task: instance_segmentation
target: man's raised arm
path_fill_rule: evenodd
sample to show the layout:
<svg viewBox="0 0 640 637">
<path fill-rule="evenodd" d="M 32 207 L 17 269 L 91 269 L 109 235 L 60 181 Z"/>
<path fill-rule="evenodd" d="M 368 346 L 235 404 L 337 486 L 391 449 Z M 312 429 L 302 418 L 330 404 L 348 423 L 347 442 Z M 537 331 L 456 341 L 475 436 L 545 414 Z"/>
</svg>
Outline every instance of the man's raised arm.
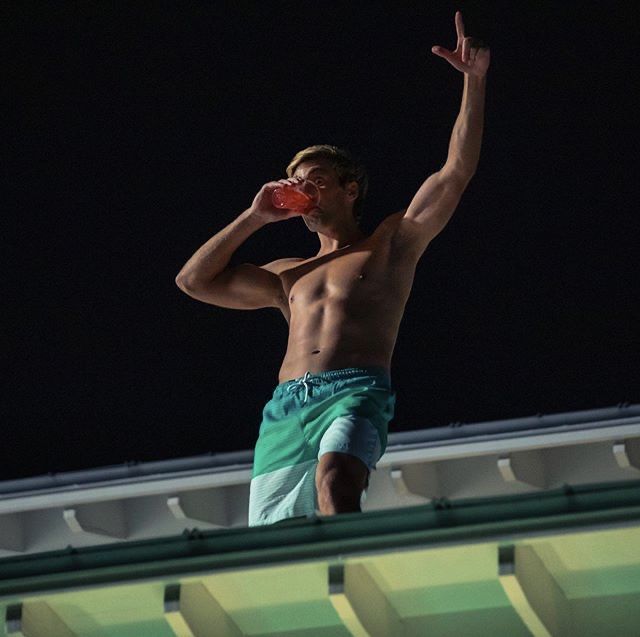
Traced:
<svg viewBox="0 0 640 637">
<path fill-rule="evenodd" d="M 453 52 L 435 45 L 431 52 L 445 59 L 458 70 L 464 73 L 464 84 L 461 108 L 453 128 L 447 159 L 443 167 L 424 182 L 411 201 L 401 221 L 401 235 L 421 253 L 432 239 L 443 229 L 453 214 L 466 187 L 475 172 L 479 159 L 483 129 L 486 75 L 490 59 L 489 49 L 480 45 L 471 38 L 465 36 L 461 12 L 456 12 L 455 19 L 457 35 L 457 48 Z"/>
</svg>

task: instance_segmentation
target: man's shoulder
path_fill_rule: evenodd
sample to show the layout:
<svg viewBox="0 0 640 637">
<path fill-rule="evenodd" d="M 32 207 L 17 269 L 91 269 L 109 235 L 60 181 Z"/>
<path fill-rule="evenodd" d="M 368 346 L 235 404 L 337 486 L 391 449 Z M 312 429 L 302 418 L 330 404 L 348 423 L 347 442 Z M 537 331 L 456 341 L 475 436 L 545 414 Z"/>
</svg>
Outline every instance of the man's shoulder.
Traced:
<svg viewBox="0 0 640 637">
<path fill-rule="evenodd" d="M 403 216 L 406 211 L 406 208 L 389 215 L 380 222 L 373 234 L 377 236 L 391 236 L 398 227 Z"/>
<path fill-rule="evenodd" d="M 279 274 L 283 271 L 291 267 L 295 264 L 305 260 L 305 258 L 301 257 L 289 257 L 287 258 L 281 258 L 261 266 L 262 268 L 267 270 L 275 274 Z"/>
</svg>

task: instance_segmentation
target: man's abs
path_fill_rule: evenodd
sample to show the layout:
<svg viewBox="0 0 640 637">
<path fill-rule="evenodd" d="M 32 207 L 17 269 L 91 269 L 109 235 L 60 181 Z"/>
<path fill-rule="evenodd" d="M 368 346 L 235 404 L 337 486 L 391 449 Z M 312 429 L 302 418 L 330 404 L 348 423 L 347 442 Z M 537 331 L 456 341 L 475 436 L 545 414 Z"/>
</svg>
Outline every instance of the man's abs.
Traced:
<svg viewBox="0 0 640 637">
<path fill-rule="evenodd" d="M 289 319 L 289 336 L 287 350 L 279 374 L 280 382 L 303 376 L 308 371 L 314 373 L 347 367 L 377 366 L 389 369 L 401 319 L 413 279 L 413 267 L 406 268 L 390 262 L 388 250 L 383 246 L 366 240 L 360 245 L 355 245 L 345 251 L 297 263 L 280 274 L 287 301 L 286 311 Z"/>
<path fill-rule="evenodd" d="M 362 321 L 346 319 L 339 321 L 332 320 L 330 307 L 325 307 L 324 311 L 308 313 L 304 326 L 296 325 L 293 318 L 288 341 L 287 350 L 279 374 L 279 382 L 301 377 L 308 371 L 312 373 L 350 367 L 366 367 L 373 366 L 385 368 L 389 373 L 397 329 L 380 329 L 380 325 L 374 325 L 369 321 Z"/>
</svg>

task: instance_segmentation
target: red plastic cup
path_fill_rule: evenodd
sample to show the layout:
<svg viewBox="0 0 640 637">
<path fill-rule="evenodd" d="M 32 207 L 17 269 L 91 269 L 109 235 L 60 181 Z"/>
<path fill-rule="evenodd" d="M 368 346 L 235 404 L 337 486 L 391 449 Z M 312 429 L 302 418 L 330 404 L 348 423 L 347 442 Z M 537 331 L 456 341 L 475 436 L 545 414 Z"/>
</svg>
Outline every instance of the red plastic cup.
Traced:
<svg viewBox="0 0 640 637">
<path fill-rule="evenodd" d="M 272 193 L 272 201 L 274 206 L 281 209 L 287 209 L 299 211 L 304 211 L 309 210 L 317 204 L 318 198 L 318 190 L 315 184 L 310 181 L 305 180 L 297 184 L 291 185 L 284 185 L 275 189 Z"/>
</svg>

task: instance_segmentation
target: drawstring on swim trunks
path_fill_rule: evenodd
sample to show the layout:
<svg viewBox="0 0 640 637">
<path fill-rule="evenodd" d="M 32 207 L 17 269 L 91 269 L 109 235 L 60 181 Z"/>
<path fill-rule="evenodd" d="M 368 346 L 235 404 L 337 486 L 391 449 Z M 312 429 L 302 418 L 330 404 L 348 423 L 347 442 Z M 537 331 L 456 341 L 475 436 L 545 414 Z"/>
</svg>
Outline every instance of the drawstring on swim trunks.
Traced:
<svg viewBox="0 0 640 637">
<path fill-rule="evenodd" d="M 307 402 L 310 387 L 315 381 L 319 380 L 312 377 L 311 373 L 307 371 L 304 376 L 299 379 L 292 381 L 292 384 L 288 386 L 287 390 L 291 391 L 299 389 L 304 386 L 305 390 L 305 395 L 303 403 Z"/>
</svg>

